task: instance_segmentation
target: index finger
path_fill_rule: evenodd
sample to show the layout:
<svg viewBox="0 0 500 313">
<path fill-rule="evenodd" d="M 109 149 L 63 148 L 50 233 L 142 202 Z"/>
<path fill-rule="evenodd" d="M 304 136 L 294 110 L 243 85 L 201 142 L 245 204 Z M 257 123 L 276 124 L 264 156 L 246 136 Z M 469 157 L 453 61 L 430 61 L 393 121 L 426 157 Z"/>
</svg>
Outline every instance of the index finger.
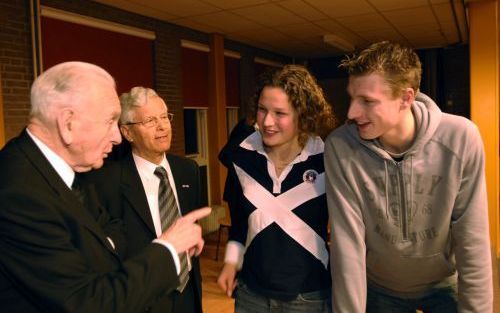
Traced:
<svg viewBox="0 0 500 313">
<path fill-rule="evenodd" d="M 191 223 L 193 223 L 197 220 L 209 215 L 210 214 L 212 209 L 209 207 L 206 207 L 192 211 L 182 217 L 182 218 Z"/>
</svg>

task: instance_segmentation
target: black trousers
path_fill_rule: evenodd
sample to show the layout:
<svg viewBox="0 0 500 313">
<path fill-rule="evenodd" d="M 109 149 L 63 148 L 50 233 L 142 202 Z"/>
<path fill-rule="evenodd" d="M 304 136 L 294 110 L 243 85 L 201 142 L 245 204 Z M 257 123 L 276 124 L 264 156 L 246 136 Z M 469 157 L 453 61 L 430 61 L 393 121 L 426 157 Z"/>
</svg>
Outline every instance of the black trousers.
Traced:
<svg viewBox="0 0 500 313">
<path fill-rule="evenodd" d="M 188 282 L 182 293 L 175 291 L 173 292 L 172 297 L 173 302 L 172 313 L 197 313 L 195 310 L 195 304 L 196 300 L 195 299 L 194 285 L 191 278 Z"/>
</svg>

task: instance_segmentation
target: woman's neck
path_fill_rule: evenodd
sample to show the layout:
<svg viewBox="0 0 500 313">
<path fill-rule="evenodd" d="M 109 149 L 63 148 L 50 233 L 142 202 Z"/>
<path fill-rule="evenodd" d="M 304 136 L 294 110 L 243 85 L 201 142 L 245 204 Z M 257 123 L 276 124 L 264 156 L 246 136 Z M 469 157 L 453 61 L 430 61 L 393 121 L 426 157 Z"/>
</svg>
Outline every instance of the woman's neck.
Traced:
<svg viewBox="0 0 500 313">
<path fill-rule="evenodd" d="M 295 159 L 297 155 L 299 155 L 302 149 L 297 139 L 292 141 L 283 145 L 271 147 L 264 147 L 265 150 L 269 158 L 273 164 L 276 170 L 276 173 L 278 177 L 285 168 Z"/>
</svg>

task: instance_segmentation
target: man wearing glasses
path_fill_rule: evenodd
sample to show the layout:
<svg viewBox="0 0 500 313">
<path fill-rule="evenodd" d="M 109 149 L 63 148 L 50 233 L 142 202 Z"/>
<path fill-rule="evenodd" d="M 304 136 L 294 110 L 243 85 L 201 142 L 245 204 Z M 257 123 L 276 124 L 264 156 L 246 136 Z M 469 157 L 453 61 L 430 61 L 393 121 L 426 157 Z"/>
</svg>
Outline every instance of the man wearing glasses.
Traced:
<svg viewBox="0 0 500 313">
<path fill-rule="evenodd" d="M 124 258 L 132 257 L 145 246 L 160 235 L 163 229 L 168 228 L 179 217 L 200 206 L 200 194 L 199 169 L 194 161 L 167 153 L 171 145 L 173 113 L 169 113 L 166 103 L 152 89 L 141 87 L 134 87 L 127 93 L 121 94 L 120 99 L 122 111 L 120 118 L 120 129 L 123 136 L 130 144 L 132 150 L 117 161 L 106 164 L 102 170 L 92 174 L 91 178 L 97 185 L 101 199 L 113 217 L 121 218 L 125 224 L 127 243 L 127 248 Z M 159 296 L 158 301 L 150 308 L 149 312 L 164 312 L 201 313 L 201 278 L 198 258 L 188 251 L 173 251 L 179 282 L 177 289 Z M 178 233 L 179 238 L 187 237 L 185 233 Z"/>
</svg>

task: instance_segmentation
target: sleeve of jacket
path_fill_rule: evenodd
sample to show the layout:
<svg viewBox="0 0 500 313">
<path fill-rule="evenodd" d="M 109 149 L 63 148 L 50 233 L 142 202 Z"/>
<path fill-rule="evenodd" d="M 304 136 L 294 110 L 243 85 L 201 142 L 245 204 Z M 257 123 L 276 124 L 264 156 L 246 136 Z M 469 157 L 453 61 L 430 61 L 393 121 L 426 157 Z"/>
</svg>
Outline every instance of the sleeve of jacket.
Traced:
<svg viewBox="0 0 500 313">
<path fill-rule="evenodd" d="M 351 185 L 353 181 L 352 172 L 348 167 L 351 160 L 338 154 L 339 149 L 347 149 L 346 145 L 341 146 L 342 141 L 330 135 L 325 144 L 325 156 L 326 190 L 331 229 L 331 243 L 330 252 L 332 283 L 332 304 L 334 313 L 355 313 L 365 312 L 367 287 L 366 282 L 366 261 L 365 228 L 361 211 L 358 205 L 358 201 Z M 350 155 L 344 151 L 343 155 Z"/>
<path fill-rule="evenodd" d="M 224 200 L 228 203 L 231 221 L 231 226 L 229 230 L 228 242 L 226 249 L 225 262 L 228 263 L 236 264 L 237 268 L 241 268 L 243 262 L 243 258 L 248 228 L 248 217 L 242 207 L 242 202 L 245 199 L 243 194 L 241 185 L 236 173 L 233 164 L 228 169 L 228 171 L 224 193 Z"/>
<path fill-rule="evenodd" d="M 22 191 L 3 189 L 0 194 L 2 201 L 0 213 L 0 269 L 13 284 L 24 290 L 28 298 L 48 312 L 107 312 L 112 313 L 141 312 L 160 295 L 176 287 L 178 280 L 171 254 L 161 245 L 151 244 L 136 256 L 122 263 L 109 251 L 94 238 L 92 233 L 86 231 L 86 226 L 74 220 L 68 220 L 66 216 L 54 208 L 57 204 L 56 198 L 42 200 L 35 191 L 29 195 Z M 83 256 L 83 248 L 87 253 Z"/>
<path fill-rule="evenodd" d="M 479 132 L 475 126 L 471 126 L 465 139 L 463 156 L 463 171 L 459 192 L 456 199 L 452 217 L 452 242 L 455 253 L 456 263 L 458 274 L 458 312 L 467 313 L 493 312 L 493 292 L 490 245 L 489 236 L 488 211 L 485 176 L 485 170 L 483 144 Z"/>
</svg>

